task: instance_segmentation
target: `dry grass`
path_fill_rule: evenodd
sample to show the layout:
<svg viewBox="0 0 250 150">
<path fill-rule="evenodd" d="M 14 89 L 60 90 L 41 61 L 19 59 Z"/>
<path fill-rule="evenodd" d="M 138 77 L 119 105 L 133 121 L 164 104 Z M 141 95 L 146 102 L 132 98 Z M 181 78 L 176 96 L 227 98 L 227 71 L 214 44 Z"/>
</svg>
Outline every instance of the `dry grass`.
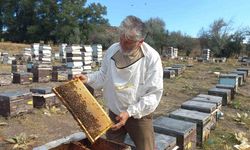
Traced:
<svg viewBox="0 0 250 150">
<path fill-rule="evenodd" d="M 24 48 L 28 48 L 31 46 L 27 44 L 12 43 L 10 42 L 0 42 L 0 51 L 3 52 L 8 52 L 13 55 L 14 54 L 20 53 Z"/>
<path fill-rule="evenodd" d="M 24 48 L 31 48 L 31 45 L 29 44 L 11 43 L 13 42 L 0 42 L 0 52 L 7 52 L 12 55 L 14 54 L 18 54 L 22 52 Z M 59 49 L 57 45 L 51 45 L 53 51 L 58 51 Z"/>
<path fill-rule="evenodd" d="M 11 72 L 11 65 L 5 64 L 0 64 L 0 73 L 7 72 Z"/>
</svg>

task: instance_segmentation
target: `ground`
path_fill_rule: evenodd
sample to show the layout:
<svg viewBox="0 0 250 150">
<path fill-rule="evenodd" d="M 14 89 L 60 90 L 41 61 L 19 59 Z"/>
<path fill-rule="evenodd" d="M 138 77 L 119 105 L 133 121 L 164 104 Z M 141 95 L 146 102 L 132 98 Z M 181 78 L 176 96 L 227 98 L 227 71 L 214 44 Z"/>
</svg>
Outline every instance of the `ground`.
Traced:
<svg viewBox="0 0 250 150">
<path fill-rule="evenodd" d="M 23 114 L 19 116 L 8 118 L 0 117 L 0 150 L 12 149 L 14 145 L 16 147 L 30 149 L 37 146 L 42 145 L 53 140 L 58 139 L 76 132 L 81 131 L 81 130 L 69 112 L 62 106 L 58 108 L 42 109 L 36 109 L 32 112 L 27 114 Z M 187 67 L 183 74 L 177 77 L 170 79 L 164 79 L 164 92 L 161 101 L 154 114 L 155 118 L 159 116 L 166 115 L 180 107 L 183 102 L 201 93 L 207 94 L 208 89 L 214 87 L 218 81 L 218 76 L 214 72 L 228 73 L 241 66 L 235 59 L 230 59 L 225 63 L 199 63 L 192 60 L 167 60 L 163 59 L 163 66 L 170 66 L 173 64 L 193 64 L 193 67 Z M 247 82 L 242 86 L 241 86 L 232 103 L 222 108 L 224 114 L 224 118 L 218 121 L 217 125 L 215 130 L 212 130 L 209 138 L 201 149 L 210 150 L 231 150 L 235 144 L 239 144 L 234 134 L 242 132 L 246 133 L 245 137 L 250 140 L 250 120 L 248 116 L 250 115 L 250 77 L 248 77 Z M 46 86 L 53 87 L 64 83 L 58 82 L 52 82 L 48 83 L 34 83 L 30 85 L 23 85 L 13 84 L 9 86 L 4 86 L 0 87 L 0 92 L 11 90 L 30 89 L 31 87 Z M 10 71 L 10 66 L 0 64 L 0 72 L 6 71 Z M 97 100 L 103 105 L 102 96 L 100 91 L 97 91 Z M 8 139 L 18 139 L 16 144 L 10 144 L 4 140 Z M 237 113 L 241 115 L 237 117 Z"/>
</svg>

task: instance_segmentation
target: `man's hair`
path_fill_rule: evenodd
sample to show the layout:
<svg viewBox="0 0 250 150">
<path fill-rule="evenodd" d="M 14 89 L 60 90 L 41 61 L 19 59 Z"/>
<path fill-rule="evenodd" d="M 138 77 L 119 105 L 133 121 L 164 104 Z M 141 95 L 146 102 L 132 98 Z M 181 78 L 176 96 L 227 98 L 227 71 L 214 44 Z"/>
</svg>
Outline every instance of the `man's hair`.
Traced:
<svg viewBox="0 0 250 150">
<path fill-rule="evenodd" d="M 141 19 L 137 17 L 133 16 L 127 16 L 121 23 L 120 28 L 119 26 L 120 31 L 120 34 L 122 34 L 127 38 L 133 40 L 139 40 L 144 38 L 145 34 L 145 26 Z"/>
</svg>

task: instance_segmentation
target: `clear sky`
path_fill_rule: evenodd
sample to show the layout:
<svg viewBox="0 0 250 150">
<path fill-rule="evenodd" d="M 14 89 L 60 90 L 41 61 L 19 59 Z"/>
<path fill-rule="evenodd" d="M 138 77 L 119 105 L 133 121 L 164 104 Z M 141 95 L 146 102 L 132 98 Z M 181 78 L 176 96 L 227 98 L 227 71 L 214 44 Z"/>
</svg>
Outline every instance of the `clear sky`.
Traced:
<svg viewBox="0 0 250 150">
<path fill-rule="evenodd" d="M 171 31 L 181 31 L 181 32 L 191 36 L 196 37 L 198 33 L 202 27 L 208 30 L 209 25 L 220 18 L 222 18 L 227 22 L 232 21 L 233 29 L 237 29 L 240 27 L 250 27 L 250 0 L 87 0 L 89 3 L 98 2 L 107 7 L 107 16 L 105 16 L 109 21 L 112 26 L 119 26 L 120 22 L 128 15 L 134 15 L 140 18 L 145 21 L 151 18 L 158 18 L 162 19 L 165 23 L 165 29 Z"/>
</svg>

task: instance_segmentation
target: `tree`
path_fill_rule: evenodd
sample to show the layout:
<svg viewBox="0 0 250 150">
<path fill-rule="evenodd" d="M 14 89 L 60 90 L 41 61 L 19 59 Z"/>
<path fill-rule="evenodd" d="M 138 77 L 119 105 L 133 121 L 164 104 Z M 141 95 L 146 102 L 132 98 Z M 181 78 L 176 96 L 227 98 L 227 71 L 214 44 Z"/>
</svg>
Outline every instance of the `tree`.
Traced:
<svg viewBox="0 0 250 150">
<path fill-rule="evenodd" d="M 7 30 L 6 36 L 8 40 L 19 42 L 26 41 L 28 37 L 27 32 L 27 28 L 34 23 L 35 19 L 35 13 L 33 8 L 35 7 L 35 0 L 10 0 L 5 2 L 5 9 L 4 20 Z"/>
<path fill-rule="evenodd" d="M 79 44 L 81 39 L 80 25 L 79 23 L 81 16 L 83 13 L 83 8 L 85 4 L 86 0 L 63 0 L 59 3 L 58 4 L 58 20 L 56 28 L 56 33 L 57 41 L 60 42 L 72 44 Z"/>
<path fill-rule="evenodd" d="M 182 34 L 180 31 L 172 31 L 174 32 L 170 32 L 169 36 L 168 34 L 167 42 L 167 46 L 170 47 L 175 47 L 179 49 L 177 50 L 184 51 L 187 56 L 189 56 L 189 55 L 193 49 L 196 45 L 195 39 L 190 36 Z"/>
<path fill-rule="evenodd" d="M 215 21 L 210 25 L 209 31 L 205 31 L 203 28 L 200 32 L 200 43 L 202 48 L 209 48 L 215 55 L 216 56 L 225 57 L 229 57 L 235 55 L 239 55 L 242 50 L 243 52 L 244 48 L 243 41 L 246 37 L 249 30 L 242 28 L 238 30 L 233 33 L 232 31 L 231 22 L 227 23 L 222 19 L 220 19 Z"/>
<path fill-rule="evenodd" d="M 166 46 L 167 35 L 167 31 L 165 29 L 165 25 L 164 21 L 159 18 L 150 18 L 149 20 L 145 22 L 146 30 L 147 33 L 148 31 L 148 36 L 146 40 L 145 41 L 147 42 L 153 47 L 160 53 L 162 53 L 163 47 Z"/>
<path fill-rule="evenodd" d="M 89 37 L 97 28 L 100 33 L 105 31 L 102 26 L 108 25 L 108 20 L 103 17 L 106 13 L 106 7 L 98 3 L 96 4 L 90 4 L 89 6 L 85 7 L 86 0 L 9 0 L 7 1 L 0 1 L 0 27 L 1 31 L 0 34 L 5 38 L 10 41 L 19 42 L 25 42 L 29 43 L 33 42 L 37 42 L 41 40 L 45 42 L 52 41 L 55 43 L 65 42 L 70 44 L 91 43 L 91 41 L 89 41 Z M 3 29 L 7 31 L 3 34 Z"/>
<path fill-rule="evenodd" d="M 108 20 L 104 18 L 104 14 L 105 16 L 107 13 L 106 7 L 101 5 L 100 3 L 91 3 L 89 6 L 84 9 L 84 12 L 82 16 L 82 20 L 80 23 L 81 29 L 80 27 L 82 34 L 81 39 L 89 44 L 90 43 L 91 43 L 90 39 L 94 37 L 96 37 L 98 36 L 94 34 L 101 34 L 105 33 L 105 27 L 109 25 Z M 94 40 L 96 39 L 91 39 Z"/>
<path fill-rule="evenodd" d="M 232 29 L 230 23 L 225 22 L 223 19 L 217 19 L 219 20 L 215 20 L 210 26 L 208 31 L 201 31 L 200 39 L 202 39 L 201 44 L 207 44 L 205 45 L 201 45 L 201 47 L 205 47 L 211 49 L 212 52 L 217 56 L 222 56 L 225 54 L 221 53 L 226 51 L 225 47 L 226 45 L 230 40 L 230 34 L 229 34 Z"/>
</svg>

